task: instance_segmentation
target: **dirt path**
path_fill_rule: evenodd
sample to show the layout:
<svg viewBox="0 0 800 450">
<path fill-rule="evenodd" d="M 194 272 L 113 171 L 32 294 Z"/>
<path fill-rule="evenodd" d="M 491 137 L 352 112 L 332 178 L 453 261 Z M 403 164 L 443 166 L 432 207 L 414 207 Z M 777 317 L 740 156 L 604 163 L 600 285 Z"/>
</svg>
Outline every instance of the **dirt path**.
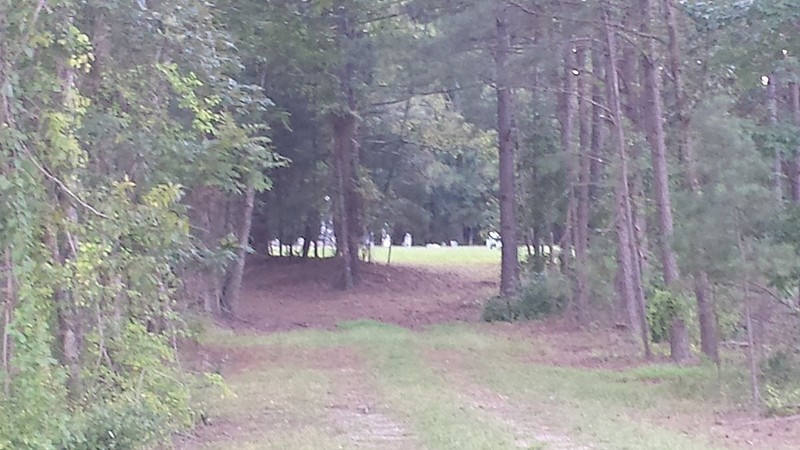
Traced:
<svg viewBox="0 0 800 450">
<path fill-rule="evenodd" d="M 345 435 L 355 448 L 363 448 L 381 450 L 411 450 L 420 448 L 418 441 L 412 434 L 408 426 L 395 417 L 385 404 L 367 373 L 363 362 L 359 360 L 359 364 L 340 369 L 336 376 L 337 381 L 334 388 L 335 403 L 328 405 L 328 418 Z"/>
<path fill-rule="evenodd" d="M 464 358 L 469 357 L 462 352 L 452 351 L 438 351 L 429 354 L 427 359 L 457 390 L 463 402 L 487 420 L 499 423 L 512 432 L 515 446 L 522 449 L 537 448 L 545 448 L 549 450 L 596 450 L 591 447 L 577 444 L 569 435 L 546 424 L 540 418 L 542 411 L 535 409 L 532 405 L 519 402 L 488 387 L 475 382 L 467 375 L 469 371 L 464 363 Z"/>
<path fill-rule="evenodd" d="M 341 442 L 347 448 L 360 448 L 380 450 L 411 450 L 421 448 L 405 423 L 396 418 L 382 400 L 373 384 L 363 360 L 355 349 L 346 347 L 330 347 L 319 349 L 292 346 L 226 347 L 205 346 L 203 351 L 204 366 L 219 372 L 227 379 L 230 389 L 228 406 L 208 419 L 208 424 L 196 428 L 193 434 L 184 436 L 177 440 L 175 447 L 180 450 L 219 449 L 238 448 L 245 442 L 254 440 L 253 448 L 273 448 L 268 445 L 272 439 L 266 431 L 287 433 L 292 429 L 300 430 L 311 429 L 323 432 L 334 442 Z M 287 378 L 283 384 L 278 377 L 291 377 L 293 373 L 316 375 L 308 379 L 294 380 L 304 384 L 300 387 Z"/>
<path fill-rule="evenodd" d="M 197 370 L 222 374 L 235 396 L 208 401 L 208 423 L 177 440 L 175 447 L 182 450 L 217 449 L 283 449 L 470 450 L 521 449 L 588 450 L 646 447 L 632 446 L 596 446 L 547 415 L 538 402 L 559 403 L 559 398 L 513 396 L 515 384 L 497 390 L 486 380 L 492 365 L 502 361 L 521 373 L 505 380 L 512 383 L 561 382 L 531 378 L 526 368 L 558 366 L 583 373 L 583 379 L 594 371 L 624 371 L 639 368 L 635 344 L 613 329 L 576 332 L 568 322 L 554 321 L 545 324 L 479 325 L 481 302 L 497 290 L 496 272 L 491 269 L 448 270 L 404 267 L 366 266 L 363 285 L 347 294 L 333 289 L 337 272 L 331 261 L 285 261 L 255 260 L 248 265 L 238 322 L 226 324 L 202 346 L 193 350 Z M 795 421 L 769 421 L 738 415 L 735 423 L 710 413 L 687 416 L 693 422 L 687 434 L 686 421 L 677 415 L 659 423 L 661 438 L 672 429 L 685 441 L 691 433 L 712 438 L 726 448 L 792 448 Z M 611 411 L 603 427 L 626 420 L 628 429 L 642 430 L 639 416 Z M 573 408 L 581 406 L 580 389 L 563 391 Z M 629 391 L 605 377 L 602 382 L 612 395 Z M 458 322 L 474 323 L 466 327 L 429 329 L 431 325 Z M 656 449 L 717 448 L 693 443 L 687 447 L 647 447 Z M 483 348 L 479 354 L 460 351 L 474 346 Z M 646 437 L 632 436 L 629 442 L 646 442 Z M 525 350 L 512 348 L 515 341 L 526 345 Z M 636 381 L 623 381 L 635 389 Z M 365 318 L 376 322 L 354 323 Z M 535 373 L 551 377 L 559 374 Z"/>
<path fill-rule="evenodd" d="M 363 266 L 363 284 L 346 293 L 335 288 L 339 273 L 332 260 L 282 260 L 253 258 L 249 263 L 239 305 L 239 315 L 243 323 L 231 324 L 236 327 L 248 326 L 257 330 L 271 332 L 307 328 L 333 329 L 338 322 L 362 319 L 369 319 L 415 329 L 438 323 L 457 322 L 477 322 L 481 313 L 481 301 L 496 290 L 495 269 L 490 268 L 467 271 L 427 270 L 401 266 L 367 265 Z"/>
</svg>

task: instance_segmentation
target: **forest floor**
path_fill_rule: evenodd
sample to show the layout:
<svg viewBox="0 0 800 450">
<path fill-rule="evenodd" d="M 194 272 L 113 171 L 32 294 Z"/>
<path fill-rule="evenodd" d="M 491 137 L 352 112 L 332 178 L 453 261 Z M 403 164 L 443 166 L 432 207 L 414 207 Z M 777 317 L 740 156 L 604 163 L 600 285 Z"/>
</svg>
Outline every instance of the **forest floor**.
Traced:
<svg viewBox="0 0 800 450">
<path fill-rule="evenodd" d="M 513 325 L 479 323 L 482 302 L 497 290 L 497 265 L 471 262 L 469 249 L 425 249 L 433 258 L 398 252 L 398 266 L 370 265 L 365 268 L 363 285 L 346 294 L 332 289 L 337 276 L 330 260 L 254 260 L 249 264 L 237 323 L 208 326 L 198 345 L 184 356 L 197 369 L 223 375 L 228 393 L 212 390 L 197 393 L 205 399 L 208 422 L 177 440 L 177 449 L 314 449 L 613 449 L 795 449 L 800 441 L 799 420 L 760 418 L 738 406 L 747 392 L 741 375 L 705 365 L 677 367 L 664 363 L 643 364 L 626 334 L 602 327 L 580 332 L 563 320 Z"/>
</svg>

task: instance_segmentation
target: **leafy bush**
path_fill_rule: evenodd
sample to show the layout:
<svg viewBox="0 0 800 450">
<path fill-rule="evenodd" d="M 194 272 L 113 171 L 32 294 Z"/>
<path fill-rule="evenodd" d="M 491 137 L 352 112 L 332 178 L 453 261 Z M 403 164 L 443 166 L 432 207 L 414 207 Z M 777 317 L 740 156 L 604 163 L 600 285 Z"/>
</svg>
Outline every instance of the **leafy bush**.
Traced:
<svg viewBox="0 0 800 450">
<path fill-rule="evenodd" d="M 800 403 L 800 387 L 793 389 L 780 389 L 767 383 L 764 398 L 765 405 L 768 414 L 778 416 L 788 416 L 797 414 L 800 410 L 798 406 Z"/>
<path fill-rule="evenodd" d="M 569 284 L 559 275 L 555 275 L 539 272 L 526 281 L 513 296 L 507 298 L 497 297 L 490 299 L 484 307 L 483 318 L 486 322 L 501 321 L 534 320 L 563 311 L 569 297 Z"/>
<path fill-rule="evenodd" d="M 647 304 L 647 318 L 652 340 L 657 343 L 665 341 L 669 339 L 670 324 L 675 317 L 687 317 L 689 301 L 684 297 L 662 289 L 655 289 Z"/>
<path fill-rule="evenodd" d="M 800 412 L 800 378 L 800 356 L 794 350 L 777 350 L 762 362 L 760 370 L 762 379 L 765 385 L 764 400 L 767 412 L 773 415 L 792 415 Z"/>
<path fill-rule="evenodd" d="M 779 350 L 768 357 L 762 364 L 761 372 L 765 382 L 778 387 L 785 386 L 794 381 L 800 379 L 800 359 L 798 356 L 782 350 Z"/>
</svg>

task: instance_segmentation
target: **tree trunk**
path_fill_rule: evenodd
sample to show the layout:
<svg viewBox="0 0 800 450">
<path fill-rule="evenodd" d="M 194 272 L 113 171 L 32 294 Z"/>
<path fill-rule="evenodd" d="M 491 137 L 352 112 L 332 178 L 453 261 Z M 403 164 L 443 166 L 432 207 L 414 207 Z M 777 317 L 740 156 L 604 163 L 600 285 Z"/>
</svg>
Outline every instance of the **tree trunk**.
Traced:
<svg viewBox="0 0 800 450">
<path fill-rule="evenodd" d="M 679 280 L 677 259 L 672 247 L 673 221 L 668 172 L 666 142 L 663 124 L 663 108 L 661 96 L 661 78 L 655 63 L 656 54 L 653 39 L 646 38 L 643 43 L 644 53 L 641 62 L 644 83 L 643 101 L 644 121 L 648 143 L 651 149 L 653 172 L 653 188 L 657 209 L 660 251 L 664 281 L 667 287 L 674 287 Z M 683 317 L 677 316 L 672 319 L 670 330 L 670 347 L 672 360 L 683 361 L 690 357 L 688 333 Z M 641 30 L 643 34 L 650 34 L 652 16 L 651 0 L 640 0 L 642 19 Z"/>
<path fill-rule="evenodd" d="M 513 94 L 510 86 L 508 62 L 511 44 L 506 15 L 508 6 L 502 0 L 497 0 L 495 9 L 496 31 L 496 45 L 495 54 L 496 70 L 497 118 L 499 159 L 500 215 L 502 243 L 501 278 L 501 295 L 508 296 L 515 291 L 519 282 L 519 270 L 516 223 L 515 164 L 515 145 L 512 126 L 513 102 Z"/>
<path fill-rule="evenodd" d="M 11 368 L 11 361 L 13 353 L 9 327 L 12 321 L 16 296 L 13 277 L 13 255 L 9 243 L 4 243 L 3 266 L 1 274 L 5 276 L 5 297 L 3 305 L 2 350 L 4 381 L 4 393 L 7 399 L 10 394 L 10 384 L 12 379 Z M 9 129 L 12 123 L 8 94 L 7 90 L 0 88 L 0 129 Z M 7 48 L 7 42 L 0 42 L 0 87 L 7 85 L 9 74 Z M 10 176 L 10 165 L 5 164 L 0 167 L 0 175 L 6 177 Z M 0 17 L 0 30 L 6 27 L 6 17 Z"/>
<path fill-rule="evenodd" d="M 340 175 L 342 209 L 340 219 L 346 219 L 342 224 L 342 237 L 337 239 L 337 248 L 347 247 L 347 251 L 340 254 L 345 261 L 343 266 L 344 278 L 343 287 L 347 289 L 360 282 L 359 244 L 363 231 L 361 221 L 363 202 L 358 184 L 359 176 L 358 172 L 359 164 L 358 145 L 356 139 L 357 115 L 357 107 L 353 84 L 354 71 L 352 59 L 355 56 L 349 53 L 356 35 L 355 24 L 342 0 L 338 0 L 333 4 L 338 15 L 337 26 L 337 38 L 343 53 L 343 60 L 339 69 L 338 78 L 343 110 L 338 115 L 334 129 L 334 137 L 339 154 L 338 160 Z"/>
<path fill-rule="evenodd" d="M 564 52 L 562 78 L 563 91 L 561 105 L 561 140 L 567 171 L 568 196 L 567 217 L 564 234 L 561 239 L 562 245 L 561 259 L 562 267 L 570 267 L 571 253 L 576 241 L 577 205 L 576 191 L 578 183 L 579 172 L 577 166 L 578 162 L 576 157 L 575 140 L 576 92 L 577 88 L 576 77 L 573 73 L 575 62 L 570 48 Z M 578 291 L 576 279 L 576 292 Z"/>
<path fill-rule="evenodd" d="M 317 212 L 309 213 L 309 216 L 306 221 L 306 224 L 304 228 L 304 242 L 301 255 L 304 259 L 308 258 L 311 246 L 313 241 L 315 248 L 315 258 L 316 256 L 316 237 L 314 231 L 319 225 L 319 216 Z"/>
<path fill-rule="evenodd" d="M 661 97 L 661 79 L 655 63 L 656 54 L 652 39 L 644 39 L 645 53 L 641 60 L 641 69 L 643 73 L 644 92 L 642 96 L 644 117 L 643 123 L 646 131 L 647 140 L 651 150 L 653 169 L 653 187 L 657 209 L 659 233 L 659 243 L 661 248 L 662 268 L 665 283 L 669 286 L 678 281 L 679 275 L 676 257 L 672 248 L 673 220 L 670 194 L 665 133 L 663 126 L 663 107 Z M 642 33 L 649 33 L 652 16 L 650 0 L 639 0 L 643 16 Z"/>
<path fill-rule="evenodd" d="M 676 106 L 678 142 L 679 152 L 686 179 L 685 184 L 694 195 L 700 195 L 700 188 L 696 164 L 693 140 L 690 127 L 690 117 L 683 84 L 679 35 L 673 0 L 667 0 L 664 10 L 668 28 L 669 40 L 670 69 L 674 86 L 674 91 Z M 701 349 L 705 355 L 719 364 L 719 342 L 713 296 L 707 273 L 701 270 L 694 274 L 694 288 L 697 305 L 701 340 Z"/>
<path fill-rule="evenodd" d="M 241 290 L 249 243 L 255 199 L 255 188 L 252 174 L 246 188 L 245 197 L 245 202 L 242 214 L 242 220 L 238 234 L 238 241 L 237 258 L 232 267 L 224 289 L 224 294 L 221 306 L 223 315 L 229 318 L 235 317 L 237 304 Z"/>
<path fill-rule="evenodd" d="M 592 131 L 590 106 L 587 100 L 590 95 L 589 85 L 592 79 L 588 77 L 586 47 L 580 46 L 576 54 L 577 62 L 577 69 L 580 73 L 577 83 L 577 90 L 579 94 L 578 111 L 580 152 L 578 162 L 578 199 L 576 216 L 576 305 L 578 313 L 578 320 L 581 325 L 586 325 L 588 319 L 589 295 L 589 257 L 588 253 L 589 243 L 589 200 L 590 168 L 591 138 Z"/>
<path fill-rule="evenodd" d="M 623 114 L 619 94 L 619 81 L 616 62 L 617 53 L 615 35 L 610 23 L 608 0 L 603 1 L 603 20 L 607 48 L 606 85 L 608 104 L 613 115 L 612 134 L 613 144 L 617 151 L 617 179 L 615 189 L 615 226 L 617 234 L 618 285 L 619 289 L 618 294 L 627 311 L 630 329 L 642 339 L 645 356 L 650 357 L 649 339 L 645 319 L 640 313 L 641 306 L 638 297 L 640 287 L 636 283 L 634 271 L 635 258 L 632 252 L 633 227 L 628 180 L 627 158 L 625 134 L 622 122 Z"/>
<path fill-rule="evenodd" d="M 795 204 L 800 203 L 800 148 L 796 148 L 796 153 L 792 159 L 792 199 Z M 800 83 L 796 82 L 792 82 L 789 86 L 790 94 L 790 100 L 794 123 L 796 127 L 800 128 Z"/>
<path fill-rule="evenodd" d="M 674 0 L 667 0 L 664 10 L 668 29 L 669 39 L 670 69 L 675 91 L 676 113 L 678 121 L 678 130 L 679 134 L 678 145 L 680 158 L 686 172 L 687 184 L 692 191 L 696 192 L 700 189 L 697 170 L 697 164 L 690 127 L 690 116 L 683 82 L 682 61 L 680 50 L 679 31 L 676 17 Z"/>
<path fill-rule="evenodd" d="M 754 407 L 759 407 L 762 402 L 762 398 L 760 392 L 758 376 L 759 368 L 758 354 L 755 349 L 756 343 L 754 337 L 752 317 L 751 311 L 749 303 L 749 298 L 745 298 L 745 325 L 747 329 L 747 358 L 750 377 L 751 397 Z M 749 294 L 746 290 L 746 296 L 749 297 Z"/>
<path fill-rule="evenodd" d="M 778 107 L 777 84 L 778 84 L 777 75 L 773 73 L 770 75 L 768 84 L 766 88 L 768 116 L 768 124 L 772 127 L 778 127 Z M 779 201 L 783 201 L 783 173 L 782 156 L 779 151 L 773 156 L 772 179 L 772 187 L 776 197 Z"/>
<path fill-rule="evenodd" d="M 632 167 L 629 186 L 631 198 L 633 229 L 633 255 L 639 260 L 635 266 L 637 270 L 637 276 L 641 281 L 649 271 L 649 260 L 650 250 L 648 238 L 647 213 L 647 200 L 642 173 L 638 168 L 641 162 L 640 148 L 634 143 L 629 146 L 629 167 Z M 626 118 L 637 128 L 642 128 L 641 98 L 640 79 L 637 69 L 636 48 L 631 45 L 625 45 L 622 51 L 622 57 L 619 70 L 620 84 L 625 86 L 624 93 L 620 99 Z M 628 11 L 623 25 L 633 29 L 634 11 Z"/>
<path fill-rule="evenodd" d="M 10 394 L 10 389 L 12 378 L 11 362 L 13 353 L 12 343 L 10 337 L 11 333 L 9 327 L 12 322 L 14 310 L 16 306 L 16 290 L 14 276 L 14 267 L 11 247 L 5 247 L 4 256 L 3 272 L 5 276 L 5 298 L 3 304 L 2 348 L 4 392 L 7 399 Z"/>
<path fill-rule="evenodd" d="M 637 270 L 637 276 L 641 281 L 649 271 L 649 260 L 650 250 L 648 238 L 647 213 L 647 199 L 644 187 L 642 171 L 638 169 L 641 163 L 641 153 L 638 145 L 634 143 L 629 146 L 629 167 L 632 167 L 629 186 L 631 198 L 633 229 L 633 255 L 639 260 L 635 266 Z M 620 85 L 624 87 L 624 95 L 619 95 L 625 115 L 635 128 L 642 129 L 642 98 L 640 86 L 640 77 L 637 71 L 637 48 L 632 45 L 625 45 L 622 50 L 622 56 L 619 69 Z M 623 25 L 632 29 L 635 11 L 628 10 L 626 14 Z"/>
<path fill-rule="evenodd" d="M 590 164 L 590 198 L 594 201 L 600 197 L 599 186 L 605 170 L 604 167 L 605 163 L 603 150 L 605 146 L 605 98 L 600 83 L 596 80 L 601 80 L 605 78 L 603 69 L 602 50 L 593 45 L 591 62 L 594 79 L 591 90 L 592 100 L 592 126 L 591 141 Z"/>
<path fill-rule="evenodd" d="M 346 173 L 345 175 L 347 141 L 351 135 L 353 117 L 345 116 L 346 117 L 332 116 L 334 150 L 331 154 L 333 162 L 332 166 L 334 173 L 335 185 L 334 212 L 335 216 L 334 221 L 336 232 L 336 241 L 337 255 L 341 260 L 342 268 L 341 287 L 346 290 L 352 289 L 354 285 L 353 270 L 353 259 L 350 254 L 351 248 L 349 244 L 350 229 L 346 203 Z"/>
<path fill-rule="evenodd" d="M 698 308 L 698 319 L 700 328 L 701 342 L 701 351 L 713 361 L 719 363 L 719 342 L 716 323 L 716 317 L 713 306 L 712 292 L 707 273 L 702 270 L 695 281 L 695 292 Z"/>
</svg>

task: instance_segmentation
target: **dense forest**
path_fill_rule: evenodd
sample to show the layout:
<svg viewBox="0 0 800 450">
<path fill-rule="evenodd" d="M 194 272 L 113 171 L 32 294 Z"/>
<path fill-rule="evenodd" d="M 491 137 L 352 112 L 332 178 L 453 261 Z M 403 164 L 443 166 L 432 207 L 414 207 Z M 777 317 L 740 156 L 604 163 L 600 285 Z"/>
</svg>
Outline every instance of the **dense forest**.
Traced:
<svg viewBox="0 0 800 450">
<path fill-rule="evenodd" d="M 340 277 L 329 289 L 351 289 L 362 280 L 365 240 L 385 234 L 398 246 L 408 232 L 416 243 L 482 245 L 492 230 L 502 236 L 500 299 L 507 303 L 545 276 L 570 292 L 563 310 L 579 327 L 601 322 L 627 330 L 650 358 L 652 342 L 668 342 L 671 359 L 680 364 L 700 356 L 717 363 L 724 343 L 747 344 L 754 401 L 797 404 L 800 395 L 760 384 L 759 360 L 799 365 L 800 251 L 800 0 L 592 0 L 158 0 L 0 0 L 0 255 L 2 356 L 0 406 L 0 448 L 63 449 L 140 448 L 201 420 L 191 393 L 196 386 L 220 381 L 184 373 L 175 354 L 197 314 L 235 319 L 247 254 L 308 258 L 321 257 L 320 226 L 334 230 Z"/>
</svg>

